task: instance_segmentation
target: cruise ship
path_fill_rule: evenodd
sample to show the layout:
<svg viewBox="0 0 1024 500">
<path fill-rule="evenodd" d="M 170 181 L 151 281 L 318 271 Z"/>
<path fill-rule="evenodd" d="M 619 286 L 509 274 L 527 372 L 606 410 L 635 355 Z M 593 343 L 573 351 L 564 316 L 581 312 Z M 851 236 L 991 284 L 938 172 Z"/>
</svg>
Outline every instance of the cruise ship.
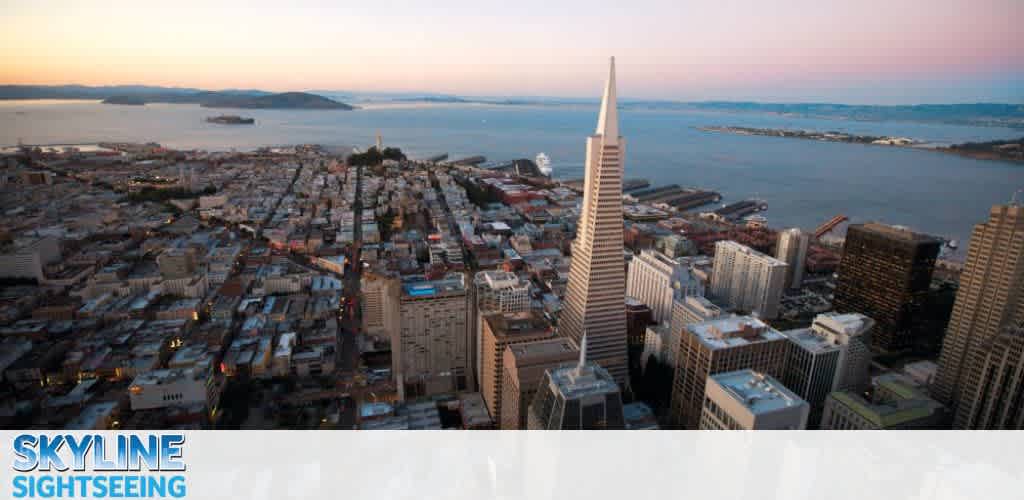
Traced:
<svg viewBox="0 0 1024 500">
<path fill-rule="evenodd" d="M 549 178 L 551 176 L 552 170 L 549 157 L 545 153 L 541 152 L 536 156 L 535 161 L 541 173 Z"/>
</svg>

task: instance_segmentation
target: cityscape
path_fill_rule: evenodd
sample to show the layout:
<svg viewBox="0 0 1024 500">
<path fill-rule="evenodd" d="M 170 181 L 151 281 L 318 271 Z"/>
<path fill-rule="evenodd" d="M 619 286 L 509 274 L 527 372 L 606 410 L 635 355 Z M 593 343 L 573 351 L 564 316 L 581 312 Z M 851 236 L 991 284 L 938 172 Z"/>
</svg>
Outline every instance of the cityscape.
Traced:
<svg viewBox="0 0 1024 500">
<path fill-rule="evenodd" d="M 963 261 L 943 257 L 953 242 L 903 227 L 868 221 L 848 225 L 844 238 L 830 235 L 847 220 L 837 215 L 814 230 L 767 227 L 759 201 L 742 201 L 711 210 L 719 194 L 623 178 L 630 151 L 619 127 L 615 59 L 609 65 L 594 134 L 579 138 L 587 153 L 583 180 L 555 181 L 546 155 L 495 166 L 475 158 L 413 160 L 379 134 L 374 145 L 341 151 L 316 145 L 265 147 L 246 153 L 170 149 L 155 142 L 8 148 L 3 152 L 0 363 L 4 427 L 91 430 L 170 429 L 785 429 L 1019 429 L 1024 427 L 1024 209 L 1016 198 L 979 215 Z"/>
</svg>

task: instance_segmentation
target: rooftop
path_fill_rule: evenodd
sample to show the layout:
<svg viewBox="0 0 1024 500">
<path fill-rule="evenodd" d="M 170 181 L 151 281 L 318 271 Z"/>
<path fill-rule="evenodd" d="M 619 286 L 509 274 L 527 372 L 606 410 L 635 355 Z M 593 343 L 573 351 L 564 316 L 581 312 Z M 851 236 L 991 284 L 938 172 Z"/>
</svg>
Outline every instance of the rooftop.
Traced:
<svg viewBox="0 0 1024 500">
<path fill-rule="evenodd" d="M 416 298 L 430 297 L 444 294 L 465 292 L 465 284 L 462 274 L 450 274 L 444 278 L 437 280 L 431 280 L 419 279 L 403 281 L 402 286 L 403 297 Z"/>
<path fill-rule="evenodd" d="M 725 392 L 755 415 L 766 414 L 788 408 L 796 407 L 808 404 L 771 376 L 748 369 L 723 373 L 711 376 L 710 379 L 719 385 Z"/>
<path fill-rule="evenodd" d="M 566 400 L 577 399 L 589 396 L 620 392 L 619 388 L 609 373 L 603 368 L 593 363 L 588 362 L 582 367 L 576 365 L 557 368 L 550 371 L 551 375 L 552 389 L 559 394 Z"/>
<path fill-rule="evenodd" d="M 749 316 L 730 316 L 715 319 L 704 322 L 687 325 L 687 329 L 691 334 L 696 335 L 698 339 L 710 349 L 722 349 L 762 342 L 776 341 L 786 338 L 782 334 L 755 317 Z"/>
<path fill-rule="evenodd" d="M 932 243 L 940 244 L 941 240 L 926 234 L 914 232 L 908 228 L 901 226 L 895 226 L 874 222 L 869 222 L 864 224 L 851 226 L 851 228 L 859 227 L 862 230 L 889 238 L 909 242 Z"/>
<path fill-rule="evenodd" d="M 551 326 L 541 313 L 534 311 L 525 311 L 527 312 L 505 313 L 500 313 L 485 315 L 484 319 L 495 336 L 502 337 L 514 335 L 541 335 L 552 332 Z"/>
</svg>

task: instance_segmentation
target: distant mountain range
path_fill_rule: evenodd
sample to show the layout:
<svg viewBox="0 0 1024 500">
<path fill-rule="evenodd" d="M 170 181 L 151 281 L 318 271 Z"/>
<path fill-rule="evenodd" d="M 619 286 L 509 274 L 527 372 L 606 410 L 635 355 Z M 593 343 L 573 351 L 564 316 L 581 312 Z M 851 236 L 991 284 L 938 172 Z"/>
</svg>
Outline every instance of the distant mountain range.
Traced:
<svg viewBox="0 0 1024 500">
<path fill-rule="evenodd" d="M 258 90 L 236 90 L 208 91 L 190 88 L 175 88 L 131 85 L 93 87 L 77 85 L 47 86 L 15 85 L 1 85 L 0 90 L 0 99 L 100 99 L 104 104 L 141 105 L 149 103 L 178 103 L 199 104 L 204 107 L 217 108 L 261 109 L 325 109 L 352 110 L 353 106 L 311 93 L 297 92 L 274 93 Z"/>
</svg>

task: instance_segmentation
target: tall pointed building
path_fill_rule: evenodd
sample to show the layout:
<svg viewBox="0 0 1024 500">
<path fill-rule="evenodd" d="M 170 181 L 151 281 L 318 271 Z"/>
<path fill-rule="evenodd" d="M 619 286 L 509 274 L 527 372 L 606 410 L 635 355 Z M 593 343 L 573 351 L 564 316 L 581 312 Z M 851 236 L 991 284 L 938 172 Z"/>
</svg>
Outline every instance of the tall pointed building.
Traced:
<svg viewBox="0 0 1024 500">
<path fill-rule="evenodd" d="M 609 371 L 618 385 L 625 387 L 628 365 L 625 308 L 625 274 L 623 252 L 622 180 L 625 140 L 618 134 L 614 57 L 612 59 L 595 134 L 587 138 L 586 162 L 583 203 L 577 229 L 577 236 L 573 244 L 569 278 L 559 325 L 559 332 L 579 345 L 585 332 L 588 342 L 586 357 Z"/>
</svg>

